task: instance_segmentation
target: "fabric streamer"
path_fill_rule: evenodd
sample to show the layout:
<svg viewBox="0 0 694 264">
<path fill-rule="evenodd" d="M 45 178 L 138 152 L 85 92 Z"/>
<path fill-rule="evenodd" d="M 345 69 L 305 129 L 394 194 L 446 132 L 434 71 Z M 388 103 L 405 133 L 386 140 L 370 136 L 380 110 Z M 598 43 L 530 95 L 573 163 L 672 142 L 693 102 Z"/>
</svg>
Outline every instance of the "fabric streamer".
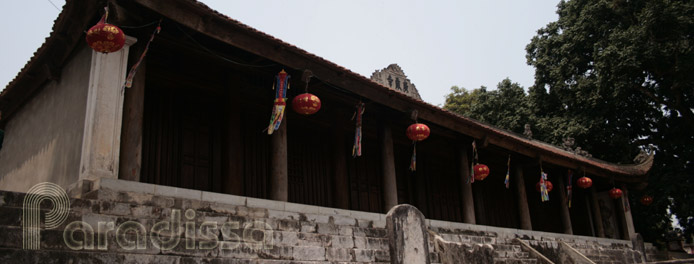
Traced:
<svg viewBox="0 0 694 264">
<path fill-rule="evenodd" d="M 126 79 L 126 81 L 124 85 L 125 88 L 131 88 L 132 86 L 133 80 L 141 63 L 144 59 L 153 40 L 155 36 L 156 35 L 160 33 L 161 29 L 161 25 L 162 19 L 160 19 L 158 24 L 151 36 L 147 44 L 146 45 L 144 50 L 137 62 L 132 66 L 130 71 Z"/>
<path fill-rule="evenodd" d="M 572 200 L 572 180 L 573 174 L 572 170 L 568 170 L 567 176 L 568 180 L 568 183 L 566 187 L 567 191 L 567 200 L 568 208 L 571 208 Z"/>
<path fill-rule="evenodd" d="M 362 155 L 362 116 L 365 110 L 365 108 L 364 103 L 360 102 L 356 107 L 357 108 L 352 118 L 353 121 L 356 117 L 356 128 L 355 132 L 354 143 L 352 151 L 352 155 L 354 158 L 358 157 Z"/>
<path fill-rule="evenodd" d="M 474 183 L 475 179 L 474 178 L 474 166 L 477 162 L 478 157 L 476 145 L 475 141 L 473 139 L 472 146 L 472 150 L 473 156 L 472 163 L 470 167 L 470 173 L 469 177 L 467 181 L 468 184 L 473 183 Z"/>
<path fill-rule="evenodd" d="M 509 154 L 507 162 L 507 171 L 504 182 L 505 184 L 506 189 L 509 189 L 510 183 L 510 163 L 511 157 Z"/>
<path fill-rule="evenodd" d="M 549 197 L 547 187 L 545 183 L 545 182 L 547 179 L 547 174 L 543 172 L 542 167 L 541 170 L 541 176 L 540 180 L 541 192 L 541 198 L 542 202 L 549 201 Z"/>
<path fill-rule="evenodd" d="M 409 169 L 412 171 L 416 171 L 416 140 L 413 144 L 413 153 L 411 159 L 411 161 Z"/>
<path fill-rule="evenodd" d="M 283 70 L 277 74 L 275 84 L 273 84 L 273 90 L 276 90 L 274 103 L 270 121 L 268 128 L 268 135 L 271 135 L 274 131 L 278 130 L 281 124 L 286 106 L 287 97 L 286 96 L 286 92 L 289 88 L 289 82 L 290 76 Z"/>
</svg>

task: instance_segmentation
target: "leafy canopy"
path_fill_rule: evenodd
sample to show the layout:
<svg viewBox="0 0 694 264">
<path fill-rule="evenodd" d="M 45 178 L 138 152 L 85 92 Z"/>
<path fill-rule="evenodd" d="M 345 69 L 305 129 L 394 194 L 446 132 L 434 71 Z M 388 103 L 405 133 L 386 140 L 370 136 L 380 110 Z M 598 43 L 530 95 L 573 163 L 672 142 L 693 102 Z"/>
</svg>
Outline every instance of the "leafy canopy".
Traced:
<svg viewBox="0 0 694 264">
<path fill-rule="evenodd" d="M 535 68 L 535 82 L 526 95 L 520 86 L 507 79 L 501 82 L 496 91 L 487 91 L 485 87 L 470 91 L 454 86 L 446 99 L 445 108 L 518 133 L 523 132 L 522 125 L 526 122 L 532 124 L 534 138 L 558 145 L 565 136 L 575 137 L 576 143 L 598 158 L 617 163 L 633 163 L 632 159 L 642 149 L 650 147 L 657 151 L 654 167 L 649 174 L 649 185 L 644 191 L 632 190 L 630 200 L 635 203 L 633 213 L 637 231 L 642 233 L 647 241 L 659 241 L 671 228 L 666 208 L 676 215 L 686 237 L 690 237 L 694 230 L 694 143 L 694 35 L 694 1 L 654 0 L 574 0 L 559 2 L 558 9 L 559 19 L 538 30 L 527 47 L 527 62 Z M 636 203 L 644 193 L 653 196 L 656 201 L 650 206 L 646 207 Z"/>
</svg>

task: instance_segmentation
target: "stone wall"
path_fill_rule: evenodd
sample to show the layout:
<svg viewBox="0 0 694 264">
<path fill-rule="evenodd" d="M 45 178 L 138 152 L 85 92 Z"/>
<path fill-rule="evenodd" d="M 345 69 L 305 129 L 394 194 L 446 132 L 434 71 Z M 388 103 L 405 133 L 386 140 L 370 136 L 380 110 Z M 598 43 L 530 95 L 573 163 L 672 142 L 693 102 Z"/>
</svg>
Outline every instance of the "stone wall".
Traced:
<svg viewBox="0 0 694 264">
<path fill-rule="evenodd" d="M 0 190 L 21 191 L 26 191 L 36 183 L 47 181 L 56 183 L 64 187 L 77 181 L 79 172 L 84 125 L 92 50 L 85 45 L 75 52 L 68 63 L 63 67 L 57 80 L 47 82 L 31 100 L 20 108 L 8 122 L 5 128 L 5 134 L 3 146 L 0 150 Z"/>
<path fill-rule="evenodd" d="M 77 198 L 71 198 L 70 212 L 67 220 L 54 230 L 41 230 L 41 250 L 22 250 L 22 204 L 26 194 L 0 191 L 0 233 L 0 263 L 124 263 L 307 263 L 390 263 L 389 237 L 385 227 L 386 215 L 289 203 L 111 179 L 101 179 L 94 182 L 85 182 L 69 192 Z M 515 240 L 519 238 L 556 260 L 559 240 L 567 242 L 597 263 L 632 263 L 640 260 L 637 252 L 630 249 L 628 241 L 575 236 L 464 224 L 425 219 L 428 232 L 429 260 L 433 263 L 445 263 L 450 259 L 483 260 L 487 263 L 542 263 Z M 44 211 L 51 209 L 51 203 L 42 203 Z M 93 234 L 85 232 L 87 225 L 93 229 Z M 74 239 L 66 242 L 65 234 Z"/>
</svg>

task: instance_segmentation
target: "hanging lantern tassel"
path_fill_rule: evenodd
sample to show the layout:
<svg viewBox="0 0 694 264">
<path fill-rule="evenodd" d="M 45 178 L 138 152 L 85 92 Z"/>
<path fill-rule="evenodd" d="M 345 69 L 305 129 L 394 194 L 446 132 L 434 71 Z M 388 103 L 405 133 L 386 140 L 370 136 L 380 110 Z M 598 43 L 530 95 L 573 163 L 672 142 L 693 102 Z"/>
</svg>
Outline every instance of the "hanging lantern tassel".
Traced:
<svg viewBox="0 0 694 264">
<path fill-rule="evenodd" d="M 141 63 L 144 59 L 153 40 L 155 36 L 156 35 L 160 33 L 161 29 L 161 25 L 162 19 L 160 19 L 158 24 L 145 47 L 144 51 L 143 52 L 140 56 L 138 60 L 132 67 L 126 79 L 126 81 L 124 85 L 124 88 L 131 88 L 132 86 L 133 80 Z"/>
<path fill-rule="evenodd" d="M 411 159 L 411 161 L 409 169 L 412 171 L 416 171 L 416 140 L 413 144 L 413 153 Z"/>
<path fill-rule="evenodd" d="M 509 154 L 507 162 L 507 171 L 504 182 L 505 184 L 506 189 L 509 189 L 510 183 L 510 163 L 511 157 Z"/>
<path fill-rule="evenodd" d="M 549 201 L 548 188 L 546 183 L 547 179 L 547 174 L 542 171 L 542 168 L 541 170 L 540 189 L 541 194 L 541 198 L 542 202 L 544 202 Z"/>
<path fill-rule="evenodd" d="M 567 200 L 568 208 L 571 208 L 572 196 L 572 177 L 573 172 L 570 170 L 569 169 L 567 173 L 568 183 L 566 187 L 567 191 Z"/>
<path fill-rule="evenodd" d="M 276 77 L 275 85 L 274 83 L 273 90 L 275 90 L 275 98 L 272 112 L 269 126 L 268 127 L 268 135 L 271 135 L 274 131 L 278 130 L 281 124 L 285 109 L 287 100 L 286 95 L 286 90 L 289 89 L 289 83 L 288 81 L 290 77 L 283 69 Z"/>
<path fill-rule="evenodd" d="M 352 156 L 356 158 L 362 155 L 362 145 L 361 147 L 362 139 L 362 116 L 365 110 L 364 103 L 360 102 L 356 107 L 357 108 L 352 118 L 352 120 L 356 120 L 356 127 L 355 132 L 354 143 L 352 151 Z"/>
</svg>

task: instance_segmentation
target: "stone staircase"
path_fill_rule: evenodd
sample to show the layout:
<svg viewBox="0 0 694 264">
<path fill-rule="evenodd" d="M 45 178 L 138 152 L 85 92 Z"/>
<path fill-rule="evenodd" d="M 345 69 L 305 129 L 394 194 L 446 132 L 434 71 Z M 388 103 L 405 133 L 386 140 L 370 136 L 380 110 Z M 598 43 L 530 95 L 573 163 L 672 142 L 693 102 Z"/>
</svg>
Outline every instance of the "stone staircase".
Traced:
<svg viewBox="0 0 694 264">
<path fill-rule="evenodd" d="M 578 243 L 567 241 L 567 244 L 597 264 L 620 263 L 644 263 L 644 258 L 641 253 L 624 244 L 604 242 L 584 243 Z"/>
<path fill-rule="evenodd" d="M 436 236 L 430 236 L 430 241 L 437 241 L 442 244 L 453 244 L 456 246 L 442 246 L 434 247 L 437 245 L 430 245 L 430 250 L 435 247 L 439 259 L 443 258 L 445 249 L 454 250 L 465 251 L 467 263 L 509 263 L 528 264 L 543 263 L 538 258 L 534 257 L 525 249 L 512 237 L 498 234 L 494 232 L 465 230 L 453 230 L 442 228 L 433 228 L 432 233 L 437 234 L 439 239 L 438 241 Z M 483 250 L 486 246 L 487 250 Z"/>
</svg>

